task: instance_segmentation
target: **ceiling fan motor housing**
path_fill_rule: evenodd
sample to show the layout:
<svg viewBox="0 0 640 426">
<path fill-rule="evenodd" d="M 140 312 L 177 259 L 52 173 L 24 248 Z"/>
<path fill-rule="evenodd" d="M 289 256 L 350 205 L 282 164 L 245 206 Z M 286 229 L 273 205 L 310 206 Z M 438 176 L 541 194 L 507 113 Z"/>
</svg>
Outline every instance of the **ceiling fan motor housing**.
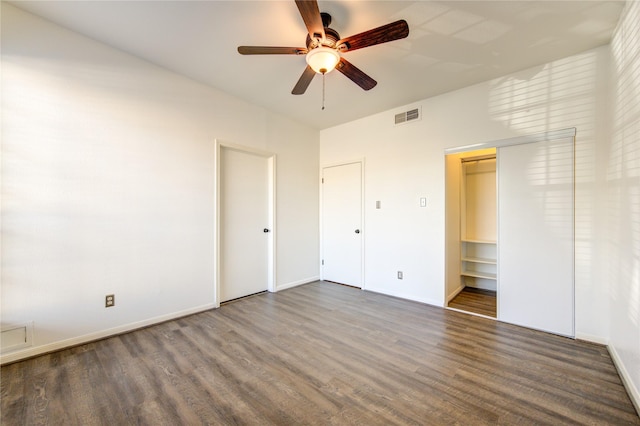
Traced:
<svg viewBox="0 0 640 426">
<path fill-rule="evenodd" d="M 337 31 L 327 26 L 330 25 L 332 18 L 328 13 L 323 12 L 321 13 L 322 21 L 324 26 L 325 38 L 323 41 L 318 33 L 313 35 L 317 37 L 312 38 L 310 35 L 307 35 L 306 45 L 308 50 L 321 46 L 335 48 L 337 43 L 340 39 L 340 35 Z"/>
</svg>

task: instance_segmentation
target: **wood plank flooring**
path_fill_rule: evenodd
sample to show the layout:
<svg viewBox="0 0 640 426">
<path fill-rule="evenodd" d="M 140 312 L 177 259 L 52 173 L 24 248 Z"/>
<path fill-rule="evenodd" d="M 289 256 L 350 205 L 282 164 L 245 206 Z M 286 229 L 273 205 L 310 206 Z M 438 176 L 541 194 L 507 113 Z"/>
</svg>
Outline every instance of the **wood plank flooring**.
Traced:
<svg viewBox="0 0 640 426">
<path fill-rule="evenodd" d="M 456 297 L 449 302 L 448 306 L 452 308 L 459 309 L 464 311 L 471 312 L 496 318 L 497 312 L 496 291 L 484 290 L 471 287 L 465 287 Z"/>
<path fill-rule="evenodd" d="M 422 425 L 555 424 L 640 425 L 640 421 L 626 393 L 605 347 L 534 331 L 475 316 L 333 284 L 317 282 L 273 294 L 260 295 L 230 303 L 222 308 L 1 367 L 1 424 L 6 425 L 198 425 L 202 424 L 319 425 Z"/>
</svg>

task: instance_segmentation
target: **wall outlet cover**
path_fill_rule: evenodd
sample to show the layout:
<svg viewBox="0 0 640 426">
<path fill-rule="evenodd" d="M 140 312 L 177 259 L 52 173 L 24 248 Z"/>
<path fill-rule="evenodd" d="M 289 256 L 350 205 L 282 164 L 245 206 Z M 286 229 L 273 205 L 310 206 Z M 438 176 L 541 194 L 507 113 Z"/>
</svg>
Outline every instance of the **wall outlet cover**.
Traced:
<svg viewBox="0 0 640 426">
<path fill-rule="evenodd" d="M 115 304 L 115 295 L 111 294 L 113 295 L 106 295 L 105 300 L 105 307 L 113 307 Z"/>
</svg>

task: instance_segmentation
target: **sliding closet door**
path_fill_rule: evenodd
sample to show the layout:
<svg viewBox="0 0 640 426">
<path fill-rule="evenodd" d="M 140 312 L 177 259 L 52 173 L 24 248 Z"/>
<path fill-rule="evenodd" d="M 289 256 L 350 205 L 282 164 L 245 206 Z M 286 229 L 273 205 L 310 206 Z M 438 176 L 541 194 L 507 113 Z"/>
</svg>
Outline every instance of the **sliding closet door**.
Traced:
<svg viewBox="0 0 640 426">
<path fill-rule="evenodd" d="M 574 139 L 570 138 L 503 147 L 498 149 L 498 225 L 498 274 L 499 282 L 498 318 L 503 321 L 567 336 L 574 336 Z"/>
</svg>

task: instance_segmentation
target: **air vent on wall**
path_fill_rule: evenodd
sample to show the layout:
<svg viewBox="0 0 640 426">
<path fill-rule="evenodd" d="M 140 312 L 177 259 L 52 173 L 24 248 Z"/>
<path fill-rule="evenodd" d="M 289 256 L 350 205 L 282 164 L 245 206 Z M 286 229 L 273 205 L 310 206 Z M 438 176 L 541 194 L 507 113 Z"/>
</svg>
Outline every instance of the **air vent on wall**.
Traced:
<svg viewBox="0 0 640 426">
<path fill-rule="evenodd" d="M 408 111 L 403 112 L 395 115 L 395 125 L 403 124 L 412 121 L 419 120 L 421 117 L 421 112 L 420 108 L 415 108 Z"/>
</svg>

